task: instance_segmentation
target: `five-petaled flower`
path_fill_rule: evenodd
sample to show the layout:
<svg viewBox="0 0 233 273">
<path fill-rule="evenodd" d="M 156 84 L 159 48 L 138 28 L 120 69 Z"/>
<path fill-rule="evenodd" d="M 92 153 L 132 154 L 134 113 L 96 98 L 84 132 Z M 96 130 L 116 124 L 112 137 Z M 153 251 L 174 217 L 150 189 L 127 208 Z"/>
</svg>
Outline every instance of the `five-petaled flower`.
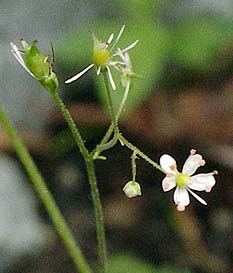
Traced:
<svg viewBox="0 0 233 273">
<path fill-rule="evenodd" d="M 160 159 L 160 164 L 163 169 L 166 173 L 166 177 L 162 180 L 162 187 L 165 192 L 170 190 L 176 187 L 174 194 L 174 201 L 177 206 L 177 211 L 184 211 L 186 206 L 188 206 L 190 202 L 189 193 L 193 195 L 198 201 L 205 205 L 208 205 L 204 200 L 191 190 L 210 192 L 212 188 L 216 182 L 213 174 L 217 174 L 217 170 L 210 173 L 199 174 L 192 176 L 194 174 L 198 167 L 205 165 L 205 162 L 200 154 L 196 154 L 196 150 L 192 149 L 190 152 L 190 155 L 187 159 L 184 165 L 181 174 L 177 169 L 176 162 L 174 158 L 167 154 L 162 155 Z"/>
<path fill-rule="evenodd" d="M 110 67 L 114 67 L 118 72 L 122 73 L 124 67 L 130 68 L 129 67 L 129 63 L 127 63 L 128 59 L 126 61 L 124 53 L 136 46 L 138 42 L 138 40 L 137 40 L 125 48 L 121 50 L 118 47 L 118 50 L 113 54 L 111 54 L 113 50 L 118 42 L 124 30 L 125 26 L 126 25 L 123 25 L 112 46 L 111 49 L 107 49 L 113 40 L 114 34 L 112 33 L 109 37 L 107 41 L 108 42 L 102 42 L 98 40 L 94 34 L 93 33 L 94 46 L 92 56 L 93 63 L 88 66 L 81 71 L 64 82 L 66 83 L 70 83 L 78 79 L 88 71 L 95 66 L 96 66 L 97 70 L 97 75 L 101 74 L 102 69 L 106 69 L 108 74 L 109 81 L 113 90 L 115 90 L 116 86 L 111 73 Z M 114 57 L 120 57 L 120 60 L 113 60 Z M 130 67 L 131 69 L 131 65 L 130 63 Z"/>
</svg>

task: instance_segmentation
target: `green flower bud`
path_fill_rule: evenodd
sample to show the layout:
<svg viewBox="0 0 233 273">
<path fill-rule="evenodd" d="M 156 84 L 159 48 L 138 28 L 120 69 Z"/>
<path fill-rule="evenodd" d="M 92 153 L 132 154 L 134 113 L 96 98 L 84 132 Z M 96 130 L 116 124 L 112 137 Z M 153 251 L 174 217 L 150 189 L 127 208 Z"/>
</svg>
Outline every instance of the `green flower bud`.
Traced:
<svg viewBox="0 0 233 273">
<path fill-rule="evenodd" d="M 47 90 L 51 92 L 58 88 L 58 80 L 56 75 L 52 70 L 52 64 L 53 63 L 49 62 L 49 57 L 44 55 L 40 52 L 36 46 L 36 41 L 33 41 L 31 45 L 29 45 L 26 41 L 22 39 L 21 42 L 24 49 L 23 54 L 21 50 L 19 50 L 15 44 L 11 43 L 11 51 L 15 57 L 18 61 L 30 75 L 38 80 Z"/>
<path fill-rule="evenodd" d="M 25 54 L 24 53 L 25 59 L 25 64 L 30 71 L 34 74 L 36 78 L 41 79 L 50 75 L 51 68 L 51 64 L 48 61 L 48 57 L 44 56 L 37 48 L 36 45 L 36 41 L 33 41 L 31 46 L 30 46 L 25 42 L 27 41 L 22 40 L 22 44 L 24 48 Z"/>
<path fill-rule="evenodd" d="M 134 181 L 130 181 L 124 186 L 123 190 L 126 196 L 130 198 L 131 198 L 135 197 L 139 195 L 140 196 L 142 195 L 141 190 L 140 184 Z"/>
</svg>

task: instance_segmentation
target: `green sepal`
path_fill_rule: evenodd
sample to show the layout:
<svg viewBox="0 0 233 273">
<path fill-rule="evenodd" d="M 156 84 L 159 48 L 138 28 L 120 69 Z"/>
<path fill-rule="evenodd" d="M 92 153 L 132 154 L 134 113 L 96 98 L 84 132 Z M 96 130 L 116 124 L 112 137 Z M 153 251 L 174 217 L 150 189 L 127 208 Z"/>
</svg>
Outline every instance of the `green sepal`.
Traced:
<svg viewBox="0 0 233 273">
<path fill-rule="evenodd" d="M 57 77 L 55 73 L 51 71 L 51 74 L 43 79 L 39 80 L 39 81 L 49 92 L 53 92 L 54 91 L 58 88 L 59 84 Z"/>
</svg>

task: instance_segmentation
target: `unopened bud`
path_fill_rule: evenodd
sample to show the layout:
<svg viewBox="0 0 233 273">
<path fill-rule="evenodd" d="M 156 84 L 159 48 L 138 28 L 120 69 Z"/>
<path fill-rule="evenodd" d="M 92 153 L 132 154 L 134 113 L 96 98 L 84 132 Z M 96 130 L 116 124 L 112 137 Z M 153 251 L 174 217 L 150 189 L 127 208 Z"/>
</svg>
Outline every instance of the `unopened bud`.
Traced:
<svg viewBox="0 0 233 273">
<path fill-rule="evenodd" d="M 21 42 L 24 50 L 23 51 L 19 49 L 18 48 L 15 44 L 11 43 L 10 42 L 11 47 L 11 51 L 17 60 L 24 68 L 28 73 L 39 81 L 47 90 L 51 92 L 58 88 L 58 80 L 56 75 L 53 71 L 52 68 L 52 64 L 49 60 L 49 56 L 44 56 L 38 49 L 36 46 L 37 41 L 33 41 L 31 45 L 28 44 L 25 40 L 21 39 Z"/>
<path fill-rule="evenodd" d="M 123 190 L 126 196 L 130 198 L 131 198 L 135 197 L 139 195 L 139 196 L 143 195 L 141 193 L 141 189 L 140 184 L 134 181 L 130 181 L 124 186 Z"/>
</svg>

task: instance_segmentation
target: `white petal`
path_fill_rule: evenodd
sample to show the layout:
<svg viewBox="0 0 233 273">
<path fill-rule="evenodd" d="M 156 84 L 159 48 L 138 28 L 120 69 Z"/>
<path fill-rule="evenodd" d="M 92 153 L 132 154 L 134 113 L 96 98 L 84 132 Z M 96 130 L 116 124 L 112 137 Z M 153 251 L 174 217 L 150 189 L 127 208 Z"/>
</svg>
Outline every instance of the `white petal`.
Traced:
<svg viewBox="0 0 233 273">
<path fill-rule="evenodd" d="M 201 166 L 202 158 L 203 157 L 199 154 L 191 154 L 187 159 L 184 164 L 182 171 L 182 173 L 188 174 L 190 177 L 197 169 L 197 168 Z"/>
<path fill-rule="evenodd" d="M 204 205 L 207 205 L 206 201 L 192 191 L 188 188 L 187 187 L 188 193 L 189 191 L 191 195 L 192 193 L 193 197 L 194 197 L 201 203 Z"/>
<path fill-rule="evenodd" d="M 11 42 L 10 44 L 11 48 L 11 52 L 20 64 L 32 77 L 36 78 L 33 73 L 29 70 L 25 64 L 25 62 L 21 55 L 19 50 L 15 44 Z"/>
<path fill-rule="evenodd" d="M 162 187 L 164 192 L 169 191 L 172 189 L 176 186 L 175 177 L 174 175 L 173 175 L 169 177 L 165 177 L 162 182 Z"/>
<path fill-rule="evenodd" d="M 83 70 L 72 77 L 65 81 L 65 83 L 70 83 L 76 80 L 82 76 L 83 75 L 95 65 L 93 64 L 90 65 L 84 69 Z"/>
<path fill-rule="evenodd" d="M 112 46 L 111 51 L 110 49 L 110 53 L 114 48 L 118 42 L 124 30 L 125 26 L 126 25 L 123 25 L 120 30 L 113 45 Z"/>
<path fill-rule="evenodd" d="M 174 158 L 167 154 L 165 154 L 160 157 L 160 164 L 162 168 L 165 172 L 169 174 L 169 173 L 172 174 L 176 174 L 175 170 L 172 170 L 171 167 L 176 167 L 176 162 Z"/>
<path fill-rule="evenodd" d="M 188 187 L 194 190 L 201 191 L 210 191 L 213 186 L 214 186 L 216 182 L 214 176 L 215 173 L 213 172 L 211 173 L 201 174 L 195 175 L 191 177 L 190 178 Z"/>
<path fill-rule="evenodd" d="M 174 193 L 174 200 L 175 204 L 180 206 L 184 207 L 189 205 L 190 201 L 189 195 L 187 190 L 184 188 L 177 187 Z"/>
<path fill-rule="evenodd" d="M 107 66 L 106 66 L 108 74 L 109 80 L 113 90 L 116 90 L 115 82 L 114 81 L 109 67 Z"/>
</svg>

